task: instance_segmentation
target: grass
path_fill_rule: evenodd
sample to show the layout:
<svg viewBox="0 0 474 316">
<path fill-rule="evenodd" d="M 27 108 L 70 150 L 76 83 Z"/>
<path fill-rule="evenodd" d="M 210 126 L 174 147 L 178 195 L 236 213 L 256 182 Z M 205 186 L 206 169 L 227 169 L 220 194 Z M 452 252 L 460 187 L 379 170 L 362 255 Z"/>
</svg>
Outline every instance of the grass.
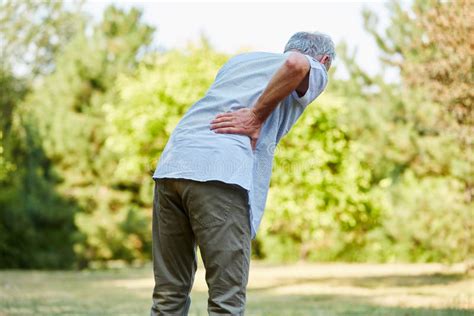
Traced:
<svg viewBox="0 0 474 316">
<path fill-rule="evenodd" d="M 247 297 L 247 316 L 273 315 L 329 315 L 427 315 L 474 315 L 474 276 L 463 273 L 463 265 L 446 266 L 438 264 L 318 264 L 271 265 L 259 262 L 252 262 Z M 149 315 L 153 277 L 151 266 L 146 267 L 88 271 L 18 271 L 14 270 L 0 271 L 0 315 Z M 202 316 L 206 315 L 207 289 L 204 279 L 204 270 L 200 265 L 192 292 L 192 305 L 189 315 Z"/>
</svg>

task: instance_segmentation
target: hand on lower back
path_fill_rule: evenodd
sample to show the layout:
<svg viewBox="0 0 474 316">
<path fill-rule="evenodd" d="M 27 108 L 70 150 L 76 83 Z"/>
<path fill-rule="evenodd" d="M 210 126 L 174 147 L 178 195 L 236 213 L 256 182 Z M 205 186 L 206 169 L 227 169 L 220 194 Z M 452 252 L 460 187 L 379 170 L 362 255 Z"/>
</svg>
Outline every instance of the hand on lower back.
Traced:
<svg viewBox="0 0 474 316">
<path fill-rule="evenodd" d="M 259 135 L 262 124 L 258 121 L 256 115 L 252 110 L 247 108 L 243 108 L 233 112 L 228 112 L 219 114 L 211 121 L 211 125 L 210 129 L 217 133 L 238 134 L 249 136 L 251 140 L 252 149 L 256 149 L 256 145 Z"/>
</svg>

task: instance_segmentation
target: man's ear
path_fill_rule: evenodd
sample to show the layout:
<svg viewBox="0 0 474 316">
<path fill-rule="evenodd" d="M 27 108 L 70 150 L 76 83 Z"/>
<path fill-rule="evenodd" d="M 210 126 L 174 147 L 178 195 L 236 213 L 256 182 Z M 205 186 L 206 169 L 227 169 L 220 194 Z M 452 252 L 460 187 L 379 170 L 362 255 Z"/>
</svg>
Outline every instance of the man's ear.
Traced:
<svg viewBox="0 0 474 316">
<path fill-rule="evenodd" d="M 322 59 L 321 57 L 320 63 L 324 65 L 326 68 L 327 70 L 328 68 L 328 67 L 330 64 L 330 57 L 327 55 L 323 55 Z"/>
</svg>

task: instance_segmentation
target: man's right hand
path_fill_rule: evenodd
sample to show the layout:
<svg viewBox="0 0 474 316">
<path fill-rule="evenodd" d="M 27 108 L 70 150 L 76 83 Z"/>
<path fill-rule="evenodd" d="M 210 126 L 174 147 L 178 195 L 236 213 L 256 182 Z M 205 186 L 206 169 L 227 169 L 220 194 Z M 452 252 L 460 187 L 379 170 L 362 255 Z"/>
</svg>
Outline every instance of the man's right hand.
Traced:
<svg viewBox="0 0 474 316">
<path fill-rule="evenodd" d="M 217 114 L 215 118 L 211 121 L 211 125 L 210 129 L 217 133 L 237 134 L 246 135 L 251 138 L 251 145 L 253 150 L 255 150 L 256 146 L 260 133 L 263 122 L 259 121 L 258 118 L 253 109 L 243 108 L 236 111 Z"/>
</svg>

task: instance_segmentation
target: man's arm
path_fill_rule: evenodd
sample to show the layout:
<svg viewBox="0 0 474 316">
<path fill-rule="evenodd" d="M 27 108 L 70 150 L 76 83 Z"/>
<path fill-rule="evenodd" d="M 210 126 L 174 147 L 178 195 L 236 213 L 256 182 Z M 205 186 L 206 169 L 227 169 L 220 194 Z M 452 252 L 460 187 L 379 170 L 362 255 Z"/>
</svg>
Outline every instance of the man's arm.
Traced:
<svg viewBox="0 0 474 316">
<path fill-rule="evenodd" d="M 257 101 L 256 105 L 252 109 L 259 123 L 263 124 L 267 118 L 280 102 L 290 94 L 294 90 L 297 88 L 309 72 L 310 68 L 309 62 L 303 54 L 297 52 L 293 52 L 289 56 L 283 64 L 272 77 L 269 83 Z"/>
<path fill-rule="evenodd" d="M 268 117 L 282 100 L 291 94 L 291 92 L 296 89 L 299 95 L 304 95 L 308 87 L 308 80 L 310 68 L 310 64 L 305 56 L 298 52 L 292 52 L 273 76 L 265 89 L 253 108 L 246 108 L 238 110 L 234 112 L 218 114 L 211 122 L 211 130 L 217 133 L 227 133 L 248 135 L 251 139 L 252 147 L 254 150 L 259 136 L 261 127 Z"/>
</svg>

